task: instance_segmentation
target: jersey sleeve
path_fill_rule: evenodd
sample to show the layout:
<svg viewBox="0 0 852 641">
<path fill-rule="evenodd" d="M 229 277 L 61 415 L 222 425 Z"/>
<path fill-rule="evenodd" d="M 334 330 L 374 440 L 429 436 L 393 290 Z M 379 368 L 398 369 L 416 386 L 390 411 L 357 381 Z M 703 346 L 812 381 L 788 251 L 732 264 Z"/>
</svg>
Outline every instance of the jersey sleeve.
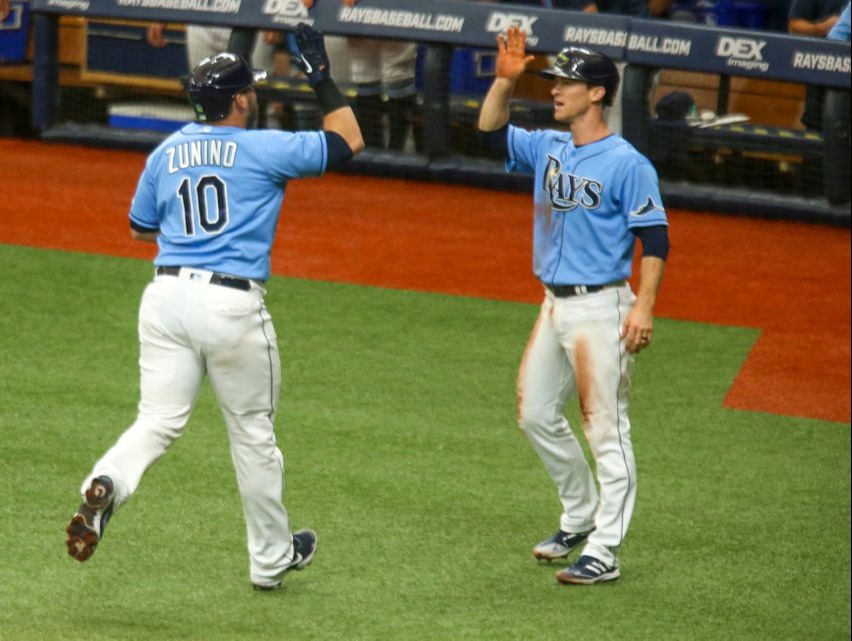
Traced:
<svg viewBox="0 0 852 641">
<path fill-rule="evenodd" d="M 327 168 L 328 156 L 327 139 L 323 131 L 307 131 L 305 132 L 265 132 L 270 134 L 266 146 L 266 157 L 271 164 L 272 173 L 279 180 L 287 180 L 297 178 L 321 176 Z"/>
<path fill-rule="evenodd" d="M 632 228 L 656 225 L 668 225 L 666 212 L 660 195 L 658 178 L 655 169 L 646 161 L 642 160 L 631 165 L 624 180 L 621 197 L 623 210 L 628 212 L 628 226 Z"/>
<path fill-rule="evenodd" d="M 541 137 L 541 132 L 535 131 L 529 131 L 510 125 L 508 129 L 506 171 L 511 172 L 530 174 L 535 174 L 535 163 Z"/>
<path fill-rule="evenodd" d="M 156 173 L 151 169 L 149 161 L 139 178 L 136 191 L 131 204 L 130 213 L 130 226 L 137 231 L 144 232 L 158 231 L 160 227 L 159 214 L 157 208 L 156 190 L 152 177 Z"/>
</svg>

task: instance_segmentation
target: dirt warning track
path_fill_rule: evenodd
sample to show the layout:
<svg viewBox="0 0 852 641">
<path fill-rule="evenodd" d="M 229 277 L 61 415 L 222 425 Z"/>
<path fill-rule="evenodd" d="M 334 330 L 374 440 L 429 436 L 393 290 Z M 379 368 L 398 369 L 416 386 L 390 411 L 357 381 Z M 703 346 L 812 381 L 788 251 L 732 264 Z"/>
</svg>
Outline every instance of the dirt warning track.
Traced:
<svg viewBox="0 0 852 641">
<path fill-rule="evenodd" d="M 850 230 L 829 227 L 670 210 L 672 250 L 656 315 L 661 317 L 758 328 L 763 331 L 725 399 L 728 407 L 850 423 Z M 346 175 L 329 175 L 322 178 L 292 182 L 288 188 L 273 257 L 273 271 L 280 275 L 534 303 L 541 299 L 541 288 L 531 274 L 531 196 L 466 187 Z M 0 140 L 0 243 L 151 259 L 154 248 L 129 239 L 127 212 L 146 155 L 134 152 L 100 150 L 27 141 Z"/>
</svg>

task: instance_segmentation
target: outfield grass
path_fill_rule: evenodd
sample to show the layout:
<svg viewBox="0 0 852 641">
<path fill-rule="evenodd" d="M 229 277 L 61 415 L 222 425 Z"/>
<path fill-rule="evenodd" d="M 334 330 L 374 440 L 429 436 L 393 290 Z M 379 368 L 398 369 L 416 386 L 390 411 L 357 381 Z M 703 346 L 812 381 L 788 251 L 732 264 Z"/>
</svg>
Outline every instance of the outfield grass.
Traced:
<svg viewBox="0 0 852 641">
<path fill-rule="evenodd" d="M 267 300 L 278 329 L 285 376 L 277 434 L 287 461 L 287 503 L 295 526 L 318 530 L 320 549 L 310 569 L 287 577 L 284 590 L 256 594 L 249 587 L 242 515 L 230 461 L 225 429 L 212 395 L 205 390 L 184 436 L 148 474 L 132 500 L 115 516 L 95 557 L 82 566 L 66 556 L 63 529 L 78 503 L 78 486 L 92 464 L 134 418 L 137 395 L 136 309 L 151 266 L 139 261 L 1 246 L 0 475 L 3 499 L 0 526 L 0 639 L 12 641 L 95 640 L 220 641 L 291 640 L 714 640 L 849 639 L 850 630 L 850 425 L 722 409 L 722 398 L 756 337 L 756 331 L 658 319 L 655 345 L 636 362 L 632 411 L 639 475 L 638 504 L 622 555 L 623 579 L 595 587 L 558 587 L 553 576 L 560 565 L 537 563 L 528 550 L 557 527 L 559 504 L 544 470 L 515 425 L 514 382 L 517 364 L 537 311 L 535 306 L 277 278 L 272 280 Z"/>
</svg>

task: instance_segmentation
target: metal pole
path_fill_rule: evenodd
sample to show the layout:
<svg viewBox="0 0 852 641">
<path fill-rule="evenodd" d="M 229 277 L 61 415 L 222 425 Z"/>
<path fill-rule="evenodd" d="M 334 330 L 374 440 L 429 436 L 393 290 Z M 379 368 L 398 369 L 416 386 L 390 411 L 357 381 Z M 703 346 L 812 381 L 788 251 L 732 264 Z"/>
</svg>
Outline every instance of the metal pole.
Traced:
<svg viewBox="0 0 852 641">
<path fill-rule="evenodd" d="M 423 64 L 424 132 L 424 153 L 431 158 L 449 155 L 450 149 L 450 70 L 453 52 L 453 46 L 432 44 L 427 48 Z"/>
<path fill-rule="evenodd" d="M 42 132 L 54 125 L 58 103 L 59 89 L 58 85 L 59 75 L 58 45 L 59 41 L 59 15 L 52 14 L 36 13 L 34 17 L 34 49 L 32 97 L 32 125 L 34 130 Z"/>
</svg>

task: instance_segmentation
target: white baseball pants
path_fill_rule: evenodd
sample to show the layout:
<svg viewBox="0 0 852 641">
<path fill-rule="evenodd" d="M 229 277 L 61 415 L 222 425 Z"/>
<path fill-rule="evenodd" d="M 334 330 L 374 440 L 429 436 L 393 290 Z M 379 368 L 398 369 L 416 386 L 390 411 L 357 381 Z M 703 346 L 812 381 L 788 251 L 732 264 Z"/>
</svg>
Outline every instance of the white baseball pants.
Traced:
<svg viewBox="0 0 852 641">
<path fill-rule="evenodd" d="M 415 76 L 417 45 L 413 42 L 356 38 L 349 38 L 348 41 L 351 64 L 351 78 L 353 83 L 362 84 L 381 83 L 386 86 L 396 85 L 408 81 L 413 83 Z"/>
<path fill-rule="evenodd" d="M 139 316 L 141 395 L 136 421 L 99 460 L 80 490 L 83 494 L 94 476 L 107 475 L 115 482 L 116 509 L 135 492 L 144 473 L 183 432 L 205 377 L 209 377 L 227 426 L 231 451 L 247 527 L 251 582 L 260 585 L 272 584 L 292 561 L 294 553 L 288 514 L 282 502 L 284 488 L 283 457 L 276 445 L 273 424 L 278 405 L 281 376 L 276 334 L 263 300 L 265 290 L 255 283 L 249 292 L 210 283 L 211 271 L 183 268 L 178 276 L 158 275 L 143 293 Z"/>
<path fill-rule="evenodd" d="M 595 527 L 583 553 L 612 564 L 626 533 L 635 503 L 636 487 L 636 469 L 627 412 L 632 356 L 626 350 L 620 336 L 620 329 L 636 298 L 628 285 L 568 298 L 556 298 L 548 291 L 522 361 L 518 379 L 519 423 L 555 483 L 563 509 L 559 529 L 572 533 L 585 532 Z M 565 403 L 576 392 L 579 398 L 585 436 L 596 463 L 600 495 L 597 490 L 593 474 L 580 445 L 564 415 Z"/>
</svg>

